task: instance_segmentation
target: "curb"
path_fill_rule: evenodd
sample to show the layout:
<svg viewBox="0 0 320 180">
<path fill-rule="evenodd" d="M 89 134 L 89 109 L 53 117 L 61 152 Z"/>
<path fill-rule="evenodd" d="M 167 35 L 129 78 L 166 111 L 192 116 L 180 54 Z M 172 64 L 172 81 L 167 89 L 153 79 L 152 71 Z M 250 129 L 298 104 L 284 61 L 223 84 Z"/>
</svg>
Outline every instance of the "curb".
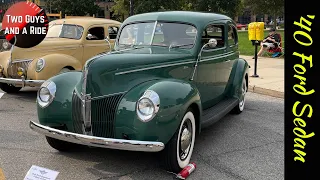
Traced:
<svg viewBox="0 0 320 180">
<path fill-rule="evenodd" d="M 263 88 L 258 87 L 254 86 L 251 86 L 249 85 L 248 91 L 251 92 L 264 95 L 280 98 L 284 99 L 284 92 L 277 91 Z"/>
</svg>

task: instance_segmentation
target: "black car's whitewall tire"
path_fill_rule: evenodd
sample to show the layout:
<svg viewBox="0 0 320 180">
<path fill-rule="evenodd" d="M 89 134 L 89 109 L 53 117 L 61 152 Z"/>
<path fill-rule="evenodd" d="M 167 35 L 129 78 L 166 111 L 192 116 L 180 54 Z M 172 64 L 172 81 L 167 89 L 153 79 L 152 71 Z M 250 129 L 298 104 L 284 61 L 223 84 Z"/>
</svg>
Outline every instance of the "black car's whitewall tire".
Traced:
<svg viewBox="0 0 320 180">
<path fill-rule="evenodd" d="M 181 171 L 181 169 L 182 169 L 190 163 L 190 161 L 193 151 L 195 142 L 196 126 L 195 118 L 194 114 L 191 109 L 188 109 L 183 118 L 178 129 L 172 138 L 168 143 L 163 153 L 163 155 L 164 155 L 162 159 L 164 162 L 165 169 L 171 172 L 177 173 Z"/>
</svg>

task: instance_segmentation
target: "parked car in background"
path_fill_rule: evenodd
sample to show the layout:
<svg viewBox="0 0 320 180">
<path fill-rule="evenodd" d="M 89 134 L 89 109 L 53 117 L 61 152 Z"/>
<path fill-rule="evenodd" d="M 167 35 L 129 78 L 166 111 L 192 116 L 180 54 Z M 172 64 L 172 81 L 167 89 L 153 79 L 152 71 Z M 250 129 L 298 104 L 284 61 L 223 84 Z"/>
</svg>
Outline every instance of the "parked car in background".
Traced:
<svg viewBox="0 0 320 180">
<path fill-rule="evenodd" d="M 238 30 L 242 29 L 248 27 L 246 26 L 248 25 L 244 24 L 237 23 L 236 26 Z"/>
<path fill-rule="evenodd" d="M 232 19 L 224 15 L 209 13 L 169 11 L 142 14 L 131 16 L 123 22 L 117 37 L 114 51 L 110 53 L 102 53 L 88 60 L 81 72 L 68 72 L 52 77 L 41 85 L 37 97 L 37 108 L 39 123 L 35 121 L 30 122 L 31 129 L 44 135 L 50 146 L 60 151 L 78 150 L 76 144 L 98 147 L 133 151 L 160 152 L 159 159 L 168 171 L 176 173 L 189 164 L 194 148 L 196 135 L 200 134 L 201 129 L 208 127 L 222 118 L 230 112 L 240 114 L 244 109 L 246 95 L 248 88 L 248 63 L 243 59 L 239 57 L 237 28 Z"/>
<path fill-rule="evenodd" d="M 120 26 L 120 22 L 108 19 L 104 19 L 89 17 L 85 17 L 81 18 L 59 19 L 50 22 L 48 32 L 45 39 L 37 46 L 30 48 L 26 48 L 12 47 L 11 51 L 0 52 L 0 88 L 7 93 L 13 93 L 17 92 L 23 87 L 27 86 L 38 87 L 46 80 L 53 76 L 63 72 L 74 70 L 81 70 L 86 61 L 97 54 L 110 51 L 113 47 L 117 34 L 117 32 Z"/>
</svg>

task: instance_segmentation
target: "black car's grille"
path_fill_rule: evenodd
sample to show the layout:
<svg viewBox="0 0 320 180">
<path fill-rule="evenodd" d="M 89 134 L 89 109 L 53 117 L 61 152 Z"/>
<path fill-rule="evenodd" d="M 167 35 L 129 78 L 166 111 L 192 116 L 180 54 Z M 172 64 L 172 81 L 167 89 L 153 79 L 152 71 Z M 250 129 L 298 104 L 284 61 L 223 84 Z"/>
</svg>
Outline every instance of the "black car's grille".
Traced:
<svg viewBox="0 0 320 180">
<path fill-rule="evenodd" d="M 99 99 L 95 99 L 91 101 L 91 115 L 92 131 L 93 135 L 99 137 L 114 138 L 115 133 L 114 128 L 114 124 L 117 107 L 120 100 L 122 96 L 122 94 L 117 94 L 119 95 L 115 95 L 106 97 Z M 74 125 L 74 129 L 75 133 L 83 133 L 82 131 L 83 119 L 81 113 L 81 106 L 82 106 L 80 98 L 74 93 L 72 101 L 72 114 Z"/>
</svg>

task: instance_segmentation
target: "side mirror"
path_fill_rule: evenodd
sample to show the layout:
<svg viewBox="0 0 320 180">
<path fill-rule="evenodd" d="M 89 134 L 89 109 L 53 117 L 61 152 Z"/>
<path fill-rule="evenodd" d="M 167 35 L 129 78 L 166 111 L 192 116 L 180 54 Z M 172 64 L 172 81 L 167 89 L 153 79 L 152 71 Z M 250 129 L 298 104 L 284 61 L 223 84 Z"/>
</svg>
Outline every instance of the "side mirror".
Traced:
<svg viewBox="0 0 320 180">
<path fill-rule="evenodd" d="M 87 39 L 89 40 L 93 38 L 93 35 L 92 34 L 88 34 L 86 38 Z"/>
<path fill-rule="evenodd" d="M 111 44 L 109 40 L 109 36 L 106 36 L 105 41 L 108 43 L 109 47 L 109 52 L 111 52 L 112 48 Z"/>
<path fill-rule="evenodd" d="M 215 48 L 217 45 L 217 40 L 215 39 L 210 39 L 206 45 L 207 45 L 207 47 L 211 48 Z"/>
</svg>

